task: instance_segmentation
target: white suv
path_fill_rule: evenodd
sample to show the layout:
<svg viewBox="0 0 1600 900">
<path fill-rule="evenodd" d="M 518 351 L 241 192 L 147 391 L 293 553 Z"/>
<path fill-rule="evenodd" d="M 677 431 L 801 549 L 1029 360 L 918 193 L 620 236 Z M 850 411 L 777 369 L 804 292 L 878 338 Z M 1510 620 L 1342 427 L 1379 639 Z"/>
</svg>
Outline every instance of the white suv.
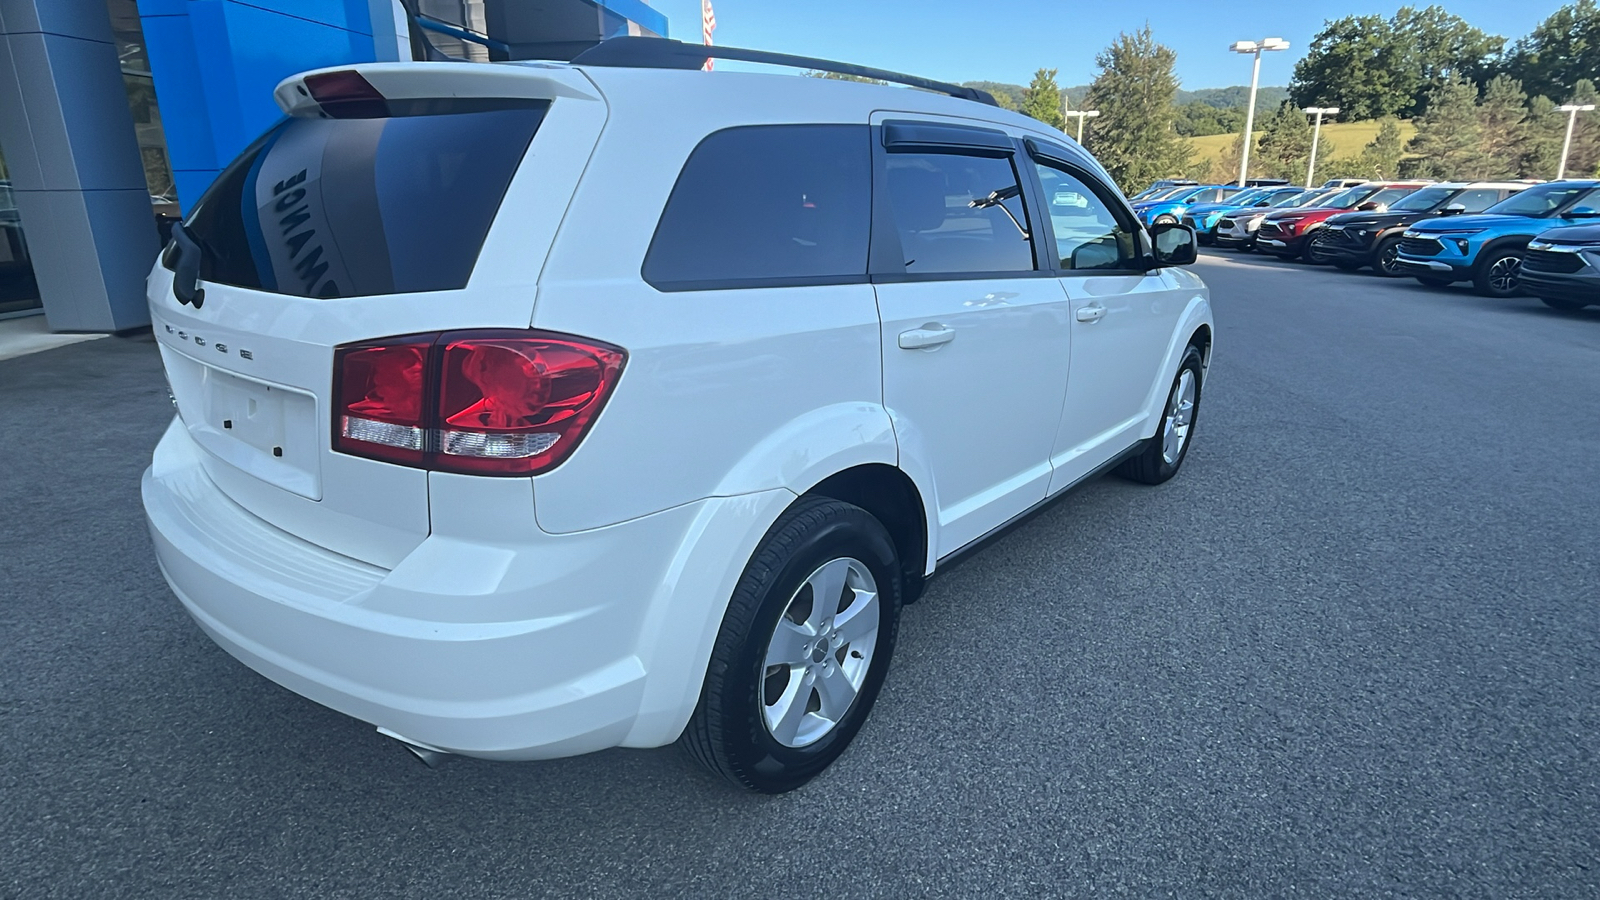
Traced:
<svg viewBox="0 0 1600 900">
<path fill-rule="evenodd" d="M 696 71 L 705 47 L 624 37 L 565 64 L 378 64 L 305 73 L 275 91 L 288 116 L 223 172 L 182 226 L 148 281 L 154 327 L 178 412 L 143 479 L 143 497 L 160 565 L 176 596 L 216 643 L 270 680 L 377 727 L 419 752 L 518 760 L 682 742 L 708 767 L 749 788 L 777 793 L 805 783 L 841 753 L 867 717 L 891 661 L 900 609 L 952 558 L 1104 469 L 1152 484 L 1173 476 L 1187 453 L 1213 337 L 1207 289 L 1179 265 L 1194 260 L 1193 232 L 1179 225 L 1143 231 L 1103 169 L 1072 141 L 972 90 L 881 73 L 952 94 L 787 75 Z"/>
</svg>

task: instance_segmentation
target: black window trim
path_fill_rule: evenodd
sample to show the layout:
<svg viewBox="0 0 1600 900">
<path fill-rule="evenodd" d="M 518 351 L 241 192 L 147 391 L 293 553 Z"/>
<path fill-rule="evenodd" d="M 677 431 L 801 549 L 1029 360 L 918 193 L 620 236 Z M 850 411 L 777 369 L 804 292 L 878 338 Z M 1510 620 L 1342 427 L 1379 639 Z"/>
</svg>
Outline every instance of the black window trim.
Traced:
<svg viewBox="0 0 1600 900">
<path fill-rule="evenodd" d="M 1016 163 L 1021 149 L 1018 140 L 999 130 L 959 124 L 913 120 L 888 120 L 873 126 L 872 223 L 868 265 L 870 283 L 879 284 L 1055 277 L 1054 262 L 1045 251 L 1041 235 L 1037 204 L 1040 196 L 1035 175 Z M 887 154 L 896 152 L 1001 158 L 1008 159 L 1022 189 L 1022 200 L 1035 269 L 1019 271 L 905 273 L 904 253 L 887 190 Z M 1050 234 L 1047 215 L 1043 234 Z"/>
<path fill-rule="evenodd" d="M 870 284 L 871 249 L 874 242 L 875 217 L 869 219 L 868 273 L 833 276 L 779 276 L 744 278 L 675 280 L 652 279 L 645 274 L 645 267 L 663 220 L 690 160 L 703 143 L 722 132 L 755 128 L 819 125 L 832 126 L 853 126 L 858 123 L 840 122 L 784 122 L 735 125 L 720 128 L 704 134 L 684 158 L 652 231 L 650 240 L 638 265 L 641 281 L 662 294 L 732 290 L 772 289 L 783 288 Z M 876 158 L 876 136 L 870 127 L 867 136 L 873 147 L 868 165 L 874 165 Z M 879 192 L 875 165 L 870 182 L 874 197 Z M 869 198 L 868 211 L 871 217 L 875 199 Z"/>
<path fill-rule="evenodd" d="M 1067 150 L 1029 137 L 1023 140 L 1024 149 L 1034 162 L 1060 169 L 1083 183 L 1105 205 L 1119 225 L 1132 233 L 1141 253 L 1140 266 L 1112 269 L 1070 269 L 1061 267 L 1059 250 L 1050 217 L 1046 214 L 1043 227 L 1050 249 L 1047 261 L 1055 277 L 1098 277 L 1132 275 L 1144 275 L 1158 268 L 1144 250 L 1149 243 L 1141 225 L 1123 200 Z M 1037 171 L 1029 169 L 1028 178 L 1042 204 L 1044 193 Z"/>
</svg>

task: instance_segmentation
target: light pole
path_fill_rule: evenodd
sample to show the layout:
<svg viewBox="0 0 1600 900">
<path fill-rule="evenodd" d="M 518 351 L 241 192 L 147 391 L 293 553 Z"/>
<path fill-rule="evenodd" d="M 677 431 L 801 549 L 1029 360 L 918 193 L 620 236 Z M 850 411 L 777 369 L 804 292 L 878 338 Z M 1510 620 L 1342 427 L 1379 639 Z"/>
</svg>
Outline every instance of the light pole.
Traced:
<svg viewBox="0 0 1600 900">
<path fill-rule="evenodd" d="M 1276 37 L 1270 37 L 1259 41 L 1239 41 L 1232 44 L 1230 50 L 1237 53 L 1254 55 L 1254 61 L 1244 134 L 1244 138 L 1239 183 L 1241 187 L 1245 186 L 1248 176 L 1248 165 L 1253 135 L 1253 122 L 1262 52 L 1285 50 L 1290 46 L 1288 42 Z"/>
<path fill-rule="evenodd" d="M 1306 114 L 1315 114 L 1314 134 L 1309 161 L 1306 188 L 1310 189 L 1314 187 L 1313 181 L 1320 136 L 1320 131 L 1323 115 L 1336 115 L 1340 110 L 1336 107 L 1308 107 L 1301 110 Z"/>
<path fill-rule="evenodd" d="M 1570 104 L 1557 107 L 1557 111 L 1569 113 L 1569 120 L 1566 130 L 1559 168 L 1556 177 L 1557 181 L 1563 180 L 1572 138 L 1577 113 L 1596 110 L 1595 104 L 1577 105 Z"/>
<path fill-rule="evenodd" d="M 1099 110 L 1084 110 L 1078 111 L 1064 110 L 1064 116 L 1077 118 L 1077 141 L 1081 146 L 1083 138 L 1084 119 L 1088 118 L 1094 118 L 1100 115 Z"/>
</svg>

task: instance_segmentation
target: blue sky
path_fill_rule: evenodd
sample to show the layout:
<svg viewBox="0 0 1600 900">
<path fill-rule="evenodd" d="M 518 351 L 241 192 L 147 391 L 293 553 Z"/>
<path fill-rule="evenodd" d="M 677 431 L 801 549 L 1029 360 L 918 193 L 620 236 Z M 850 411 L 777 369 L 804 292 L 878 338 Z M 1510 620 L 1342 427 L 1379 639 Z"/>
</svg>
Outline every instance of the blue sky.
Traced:
<svg viewBox="0 0 1600 900">
<path fill-rule="evenodd" d="M 1236 40 L 1278 36 L 1291 42 L 1291 50 L 1264 56 L 1262 84 L 1287 85 L 1294 65 L 1325 19 L 1354 14 L 1391 14 L 1404 3 L 1338 0 L 1274 0 L 1248 4 L 1215 0 L 968 0 L 804 0 L 782 3 L 771 0 L 713 0 L 718 23 L 716 43 L 844 60 L 951 81 L 989 80 L 1027 84 L 1037 67 L 1059 68 L 1062 86 L 1087 84 L 1095 73 L 1094 55 L 1123 31 L 1133 31 L 1148 21 L 1157 40 L 1178 51 L 1177 70 L 1184 87 L 1191 89 L 1249 83 L 1249 58 L 1227 53 L 1227 45 Z M 1441 0 L 1440 5 L 1486 31 L 1516 39 L 1563 5 L 1562 0 Z M 648 0 L 668 17 L 672 36 L 687 41 L 700 40 L 699 0 Z"/>
</svg>

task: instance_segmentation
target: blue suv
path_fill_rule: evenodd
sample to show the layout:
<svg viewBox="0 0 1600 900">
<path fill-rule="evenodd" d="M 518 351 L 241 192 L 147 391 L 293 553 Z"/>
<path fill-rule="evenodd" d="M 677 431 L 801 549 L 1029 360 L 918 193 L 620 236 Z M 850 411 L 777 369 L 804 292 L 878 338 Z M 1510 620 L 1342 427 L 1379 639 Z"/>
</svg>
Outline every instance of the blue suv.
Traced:
<svg viewBox="0 0 1600 900">
<path fill-rule="evenodd" d="M 1535 235 L 1552 228 L 1600 219 L 1600 180 L 1561 181 L 1534 186 L 1488 208 L 1483 214 L 1434 219 L 1417 223 L 1403 233 L 1396 262 L 1397 273 L 1412 275 L 1424 285 L 1443 286 L 1458 281 L 1471 281 L 1479 294 L 1492 297 L 1511 297 L 1521 292 L 1520 274 L 1525 247 Z"/>
<path fill-rule="evenodd" d="M 1226 214 L 1250 208 L 1269 207 L 1279 200 L 1302 193 L 1304 188 L 1292 186 L 1274 186 L 1249 189 L 1217 202 L 1192 205 L 1182 214 L 1182 223 L 1194 229 L 1201 244 L 1210 245 L 1215 242 L 1215 230 L 1220 219 Z"/>
<path fill-rule="evenodd" d="M 1146 227 L 1162 224 L 1178 224 L 1190 205 L 1220 202 L 1245 190 L 1237 185 L 1208 185 L 1195 187 L 1162 197 L 1133 203 L 1131 208 Z"/>
</svg>

